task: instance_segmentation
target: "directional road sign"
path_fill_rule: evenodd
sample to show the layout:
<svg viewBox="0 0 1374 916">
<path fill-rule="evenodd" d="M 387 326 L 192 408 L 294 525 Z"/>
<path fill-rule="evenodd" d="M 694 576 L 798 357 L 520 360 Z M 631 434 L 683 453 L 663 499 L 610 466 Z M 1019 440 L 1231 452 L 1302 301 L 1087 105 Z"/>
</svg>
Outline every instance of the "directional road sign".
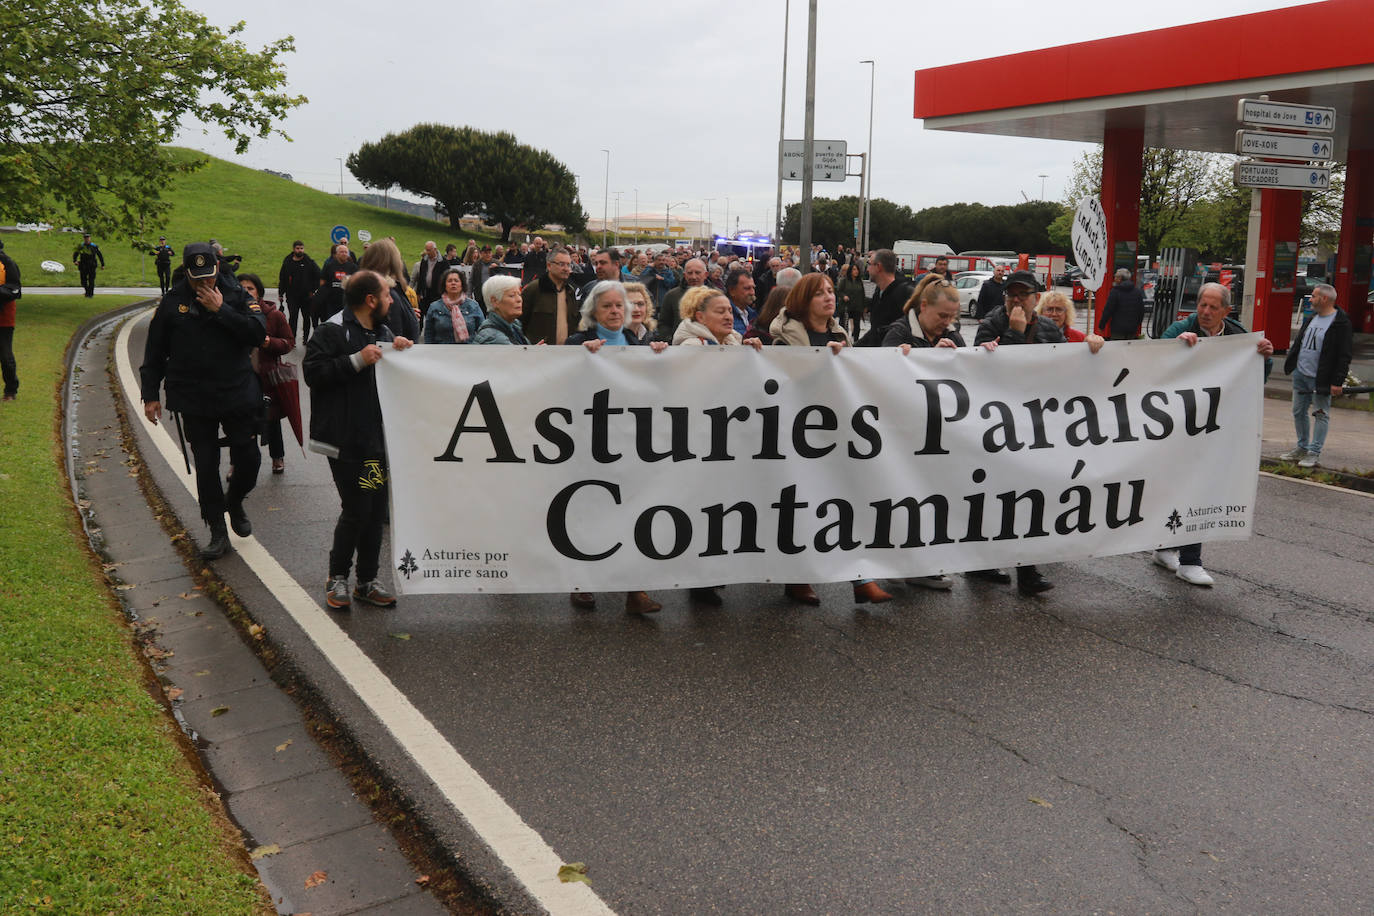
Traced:
<svg viewBox="0 0 1374 916">
<path fill-rule="evenodd" d="M 1261 131 L 1238 130 L 1236 134 L 1236 153 L 1244 155 L 1304 161 L 1315 161 L 1330 160 L 1333 156 L 1334 143 L 1330 137 L 1295 134 L 1284 134 Z"/>
<path fill-rule="evenodd" d="M 331 232 L 331 239 L 336 245 L 340 242 L 349 239 L 349 231 L 345 225 L 336 225 Z"/>
<path fill-rule="evenodd" d="M 813 181 L 844 181 L 847 176 L 847 141 L 813 140 Z M 786 180 L 803 180 L 804 165 L 803 158 L 804 140 L 783 140 L 783 175 Z"/>
<path fill-rule="evenodd" d="M 1234 175 L 1236 184 L 1243 187 L 1309 190 L 1325 190 L 1330 184 L 1330 169 L 1325 167 L 1277 164 L 1247 160 L 1234 164 Z"/>
<path fill-rule="evenodd" d="M 1273 102 L 1251 99 L 1242 99 L 1238 102 L 1237 119 L 1240 123 L 1266 127 L 1278 127 L 1310 131 L 1331 132 L 1335 129 L 1336 112 L 1334 108 Z"/>
</svg>

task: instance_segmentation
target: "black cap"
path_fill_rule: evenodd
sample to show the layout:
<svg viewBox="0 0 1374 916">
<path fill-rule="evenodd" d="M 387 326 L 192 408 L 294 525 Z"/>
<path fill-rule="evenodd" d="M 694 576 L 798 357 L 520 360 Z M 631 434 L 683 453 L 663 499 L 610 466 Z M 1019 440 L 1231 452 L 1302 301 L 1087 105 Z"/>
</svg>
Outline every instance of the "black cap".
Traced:
<svg viewBox="0 0 1374 916">
<path fill-rule="evenodd" d="M 159 241 L 166 241 L 166 236 L 159 236 Z"/>
<path fill-rule="evenodd" d="M 188 278 L 199 279 L 216 276 L 218 269 L 218 259 L 212 247 L 207 243 L 191 243 L 184 247 L 183 263 L 186 269 Z"/>
<path fill-rule="evenodd" d="M 1032 271 L 1026 270 L 1016 270 L 1006 277 L 1005 287 L 1008 291 L 1014 285 L 1023 285 L 1028 287 L 1032 290 L 1038 292 L 1043 290 L 1036 276 Z"/>
</svg>

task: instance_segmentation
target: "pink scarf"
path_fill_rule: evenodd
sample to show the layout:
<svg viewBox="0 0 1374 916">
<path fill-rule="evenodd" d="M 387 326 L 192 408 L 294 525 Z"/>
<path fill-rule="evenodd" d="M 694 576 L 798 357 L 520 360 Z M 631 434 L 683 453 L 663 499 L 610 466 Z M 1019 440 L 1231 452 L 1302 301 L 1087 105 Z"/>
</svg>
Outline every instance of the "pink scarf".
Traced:
<svg viewBox="0 0 1374 916">
<path fill-rule="evenodd" d="M 454 332 L 455 342 L 460 343 L 468 342 L 469 333 L 466 324 L 466 320 L 461 310 L 462 301 L 450 301 L 447 296 L 443 296 L 442 300 L 450 313 Z"/>
</svg>

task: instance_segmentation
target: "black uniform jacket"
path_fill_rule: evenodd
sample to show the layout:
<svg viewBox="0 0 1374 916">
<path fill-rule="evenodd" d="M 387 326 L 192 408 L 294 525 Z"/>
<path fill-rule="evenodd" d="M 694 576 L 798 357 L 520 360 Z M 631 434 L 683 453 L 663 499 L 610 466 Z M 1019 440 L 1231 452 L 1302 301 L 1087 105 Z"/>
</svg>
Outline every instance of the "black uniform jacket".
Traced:
<svg viewBox="0 0 1374 916">
<path fill-rule="evenodd" d="M 212 312 L 199 304 L 187 278 L 173 285 L 157 307 L 149 328 L 141 374 L 141 397 L 144 402 L 161 401 L 160 390 L 165 380 L 166 409 L 192 415 L 225 416 L 261 408 L 261 390 L 250 360 L 250 351 L 262 344 L 268 334 L 260 308 L 233 279 L 221 274 L 216 282 L 224 302 L 218 312 Z"/>
</svg>

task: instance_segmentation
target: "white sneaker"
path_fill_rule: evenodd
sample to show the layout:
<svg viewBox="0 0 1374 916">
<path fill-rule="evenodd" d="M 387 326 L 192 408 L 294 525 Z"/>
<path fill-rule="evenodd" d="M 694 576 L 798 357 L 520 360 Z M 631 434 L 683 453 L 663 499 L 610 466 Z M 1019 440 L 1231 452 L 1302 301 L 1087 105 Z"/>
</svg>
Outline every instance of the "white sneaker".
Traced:
<svg viewBox="0 0 1374 916">
<path fill-rule="evenodd" d="M 1191 584 L 1204 587 L 1210 587 L 1214 584 L 1214 580 L 1201 565 L 1180 565 L 1175 573 L 1177 577 Z"/>
<path fill-rule="evenodd" d="M 925 588 L 933 590 L 948 590 L 952 588 L 952 580 L 949 576 L 943 575 L 933 575 L 935 576 L 914 577 L 905 579 L 906 584 Z"/>
<path fill-rule="evenodd" d="M 1302 459 L 1298 461 L 1298 467 L 1303 468 L 1315 468 L 1319 466 L 1319 455 L 1311 453 L 1307 453 Z"/>
<path fill-rule="evenodd" d="M 1179 558 L 1179 551 L 1176 549 L 1160 549 L 1153 552 L 1153 563 L 1172 572 L 1176 572 L 1180 569 Z"/>
<path fill-rule="evenodd" d="M 1303 458 L 1308 454 L 1304 448 L 1296 447 L 1278 455 L 1279 460 L 1288 461 L 1295 461 Z"/>
</svg>

